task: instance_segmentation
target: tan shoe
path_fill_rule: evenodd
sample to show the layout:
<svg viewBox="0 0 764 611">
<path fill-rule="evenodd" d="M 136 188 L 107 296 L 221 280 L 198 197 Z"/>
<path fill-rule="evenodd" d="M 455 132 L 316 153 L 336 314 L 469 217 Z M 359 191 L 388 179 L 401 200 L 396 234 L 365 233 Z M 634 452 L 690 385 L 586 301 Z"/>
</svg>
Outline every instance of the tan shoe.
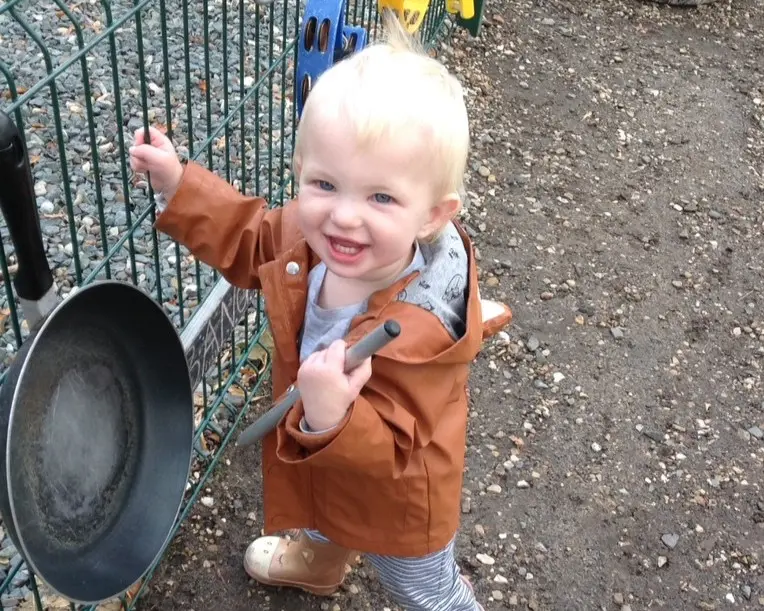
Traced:
<svg viewBox="0 0 764 611">
<path fill-rule="evenodd" d="M 344 580 L 347 572 L 346 566 L 351 560 L 352 550 L 348 550 L 332 543 L 313 542 L 305 533 L 301 533 L 294 541 L 285 537 L 269 536 L 258 538 L 249 545 L 244 556 L 244 568 L 248 575 L 262 584 L 272 586 L 295 587 L 318 596 L 329 596 L 335 592 Z"/>
</svg>

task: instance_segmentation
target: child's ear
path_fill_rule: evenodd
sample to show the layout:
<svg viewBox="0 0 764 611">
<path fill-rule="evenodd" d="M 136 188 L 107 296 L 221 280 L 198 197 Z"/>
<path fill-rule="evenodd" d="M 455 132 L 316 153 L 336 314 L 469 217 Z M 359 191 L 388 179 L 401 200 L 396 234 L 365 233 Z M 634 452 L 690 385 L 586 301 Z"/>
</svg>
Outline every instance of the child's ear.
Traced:
<svg viewBox="0 0 764 611">
<path fill-rule="evenodd" d="M 447 195 L 430 208 L 428 219 L 417 235 L 418 239 L 423 240 L 427 238 L 438 231 L 448 223 L 458 212 L 461 207 L 461 199 L 458 193 L 454 192 Z"/>
</svg>

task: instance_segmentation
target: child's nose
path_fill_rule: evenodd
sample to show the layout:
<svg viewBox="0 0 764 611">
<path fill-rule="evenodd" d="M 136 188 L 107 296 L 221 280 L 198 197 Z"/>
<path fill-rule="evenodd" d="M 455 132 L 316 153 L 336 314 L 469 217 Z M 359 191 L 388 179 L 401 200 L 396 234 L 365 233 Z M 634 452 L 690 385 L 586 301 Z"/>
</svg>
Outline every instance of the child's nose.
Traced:
<svg viewBox="0 0 764 611">
<path fill-rule="evenodd" d="M 340 198 L 340 199 L 333 208 L 331 216 L 333 223 L 339 227 L 354 227 L 360 225 L 360 217 L 358 207 L 353 201 L 347 198 Z"/>
</svg>

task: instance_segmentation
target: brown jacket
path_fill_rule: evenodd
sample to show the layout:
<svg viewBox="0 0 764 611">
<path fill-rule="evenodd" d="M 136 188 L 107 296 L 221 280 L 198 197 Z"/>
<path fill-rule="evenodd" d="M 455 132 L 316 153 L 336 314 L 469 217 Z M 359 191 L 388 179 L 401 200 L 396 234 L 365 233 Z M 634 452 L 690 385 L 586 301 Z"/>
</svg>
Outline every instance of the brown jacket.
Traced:
<svg viewBox="0 0 764 611">
<path fill-rule="evenodd" d="M 510 322 L 511 312 L 503 305 L 498 315 L 486 323 L 482 318 L 474 254 L 466 234 L 459 229 L 469 256 L 468 298 L 466 334 L 455 342 L 437 318 L 425 309 L 395 299 L 418 272 L 371 296 L 367 312 L 354 318 L 347 340 L 350 345 L 385 320 L 393 318 L 401 325 L 401 335 L 373 357 L 373 375 L 338 427 L 322 435 L 306 435 L 298 428 L 303 408 L 299 402 L 263 442 L 263 469 L 265 528 L 267 533 L 290 528 L 315 528 L 339 545 L 363 552 L 401 556 L 421 556 L 445 547 L 458 528 L 468 409 L 466 391 L 470 365 L 480 350 L 483 339 Z M 270 210 L 263 198 L 241 196 L 230 184 L 195 163 L 188 163 L 179 190 L 156 222 L 156 228 L 188 247 L 197 258 L 216 269 L 234 286 L 262 290 L 274 342 L 272 380 L 274 396 L 282 395 L 296 379 L 299 366 L 299 335 L 306 305 L 308 273 L 319 261 L 299 232 L 295 212 L 300 200 Z"/>
</svg>

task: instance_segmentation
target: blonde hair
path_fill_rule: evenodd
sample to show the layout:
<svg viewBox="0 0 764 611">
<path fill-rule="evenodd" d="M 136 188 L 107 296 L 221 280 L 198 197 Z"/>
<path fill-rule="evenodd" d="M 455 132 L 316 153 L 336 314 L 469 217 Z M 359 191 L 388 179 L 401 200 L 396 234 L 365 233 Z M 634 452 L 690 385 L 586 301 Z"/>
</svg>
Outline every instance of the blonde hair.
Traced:
<svg viewBox="0 0 764 611">
<path fill-rule="evenodd" d="M 412 137 L 423 144 L 430 156 L 434 184 L 440 199 L 455 193 L 460 201 L 469 148 L 469 125 L 462 86 L 441 63 L 427 55 L 420 42 L 407 33 L 392 11 L 383 12 L 383 38 L 334 65 L 317 79 L 306 100 L 297 133 L 294 150 L 295 162 L 299 161 L 302 149 L 301 127 L 315 120 L 338 119 L 352 126 L 362 146 L 372 146 L 384 138 L 387 142 L 402 138 L 410 142 Z"/>
</svg>

